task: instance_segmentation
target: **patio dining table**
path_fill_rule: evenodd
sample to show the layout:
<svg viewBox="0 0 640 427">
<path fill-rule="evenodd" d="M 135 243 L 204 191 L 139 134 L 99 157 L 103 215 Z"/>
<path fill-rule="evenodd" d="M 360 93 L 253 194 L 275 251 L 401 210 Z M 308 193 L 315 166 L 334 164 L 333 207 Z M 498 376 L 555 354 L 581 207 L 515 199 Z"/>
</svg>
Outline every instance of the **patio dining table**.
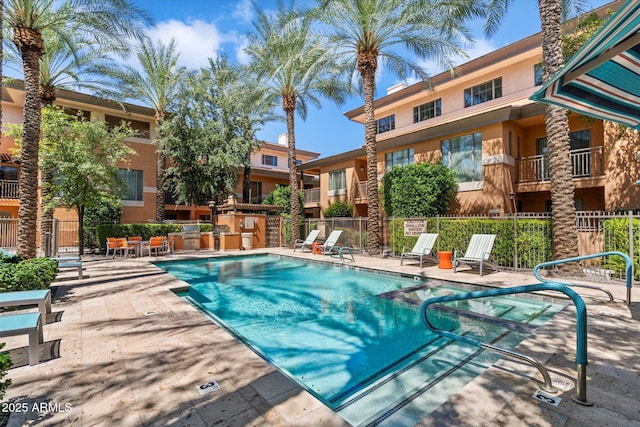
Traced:
<svg viewBox="0 0 640 427">
<path fill-rule="evenodd" d="M 136 257 L 140 257 L 144 255 L 143 248 L 144 246 L 149 245 L 149 240 L 128 240 L 127 243 L 130 246 L 135 246 L 135 253 Z"/>
</svg>

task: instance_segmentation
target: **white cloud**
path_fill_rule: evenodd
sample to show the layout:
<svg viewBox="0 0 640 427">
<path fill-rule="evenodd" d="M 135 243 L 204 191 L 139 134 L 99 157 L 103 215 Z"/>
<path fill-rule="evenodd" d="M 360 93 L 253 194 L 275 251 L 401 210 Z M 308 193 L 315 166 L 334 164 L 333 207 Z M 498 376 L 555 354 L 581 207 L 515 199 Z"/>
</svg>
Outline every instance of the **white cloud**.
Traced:
<svg viewBox="0 0 640 427">
<path fill-rule="evenodd" d="M 219 31 L 215 25 L 201 20 L 193 20 L 186 23 L 174 20 L 160 22 L 147 33 L 152 40 L 160 40 L 166 44 L 173 38 L 175 41 L 177 50 L 180 54 L 179 63 L 189 68 L 196 68 L 207 65 L 209 58 L 215 58 L 219 49 L 221 44 L 225 42 L 227 38 Z"/>
<path fill-rule="evenodd" d="M 250 57 L 245 51 L 246 46 L 247 48 L 248 43 L 248 39 L 246 36 L 242 36 L 239 38 L 240 42 L 236 50 L 236 59 L 239 64 L 246 65 L 250 62 Z"/>
<path fill-rule="evenodd" d="M 232 13 L 232 17 L 248 23 L 253 19 L 253 6 L 250 0 L 242 0 L 237 3 L 234 11 Z"/>
</svg>

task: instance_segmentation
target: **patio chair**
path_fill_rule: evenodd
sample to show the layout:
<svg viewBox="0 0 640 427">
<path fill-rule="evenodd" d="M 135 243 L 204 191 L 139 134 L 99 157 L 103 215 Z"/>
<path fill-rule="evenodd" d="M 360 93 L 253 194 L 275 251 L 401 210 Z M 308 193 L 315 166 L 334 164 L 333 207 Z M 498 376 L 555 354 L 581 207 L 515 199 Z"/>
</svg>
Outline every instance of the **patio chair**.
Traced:
<svg viewBox="0 0 640 427">
<path fill-rule="evenodd" d="M 115 255 L 116 239 L 112 237 L 107 237 L 106 240 L 106 253 L 105 257 L 109 257 L 108 256 L 111 249 Z"/>
<path fill-rule="evenodd" d="M 167 253 L 169 247 L 168 242 L 165 236 L 156 236 L 150 238 L 148 246 L 149 250 L 149 255 L 150 257 L 155 249 L 156 256 Z"/>
<path fill-rule="evenodd" d="M 423 268 L 423 262 L 425 258 L 429 259 L 436 263 L 438 262 L 437 257 L 433 252 L 433 247 L 438 237 L 437 233 L 429 234 L 431 233 L 421 233 L 412 249 L 409 251 L 405 252 L 406 247 L 403 247 L 401 255 L 401 267 L 403 264 L 404 257 L 418 258 L 420 262 L 420 268 Z"/>
<path fill-rule="evenodd" d="M 459 257 L 456 250 L 454 251 L 453 262 L 453 272 L 456 273 L 458 266 L 464 264 L 469 266 L 472 268 L 479 267 L 479 273 L 482 277 L 484 266 L 488 266 L 495 270 L 496 270 L 496 265 L 489 261 L 492 249 L 496 236 L 495 234 L 474 234 L 470 241 L 464 256 Z"/>
<path fill-rule="evenodd" d="M 135 246 L 133 246 L 129 245 L 126 238 L 116 238 L 115 241 L 115 245 L 113 255 L 114 259 L 117 252 L 121 252 L 123 253 L 125 258 L 127 258 L 129 253 L 129 252 L 134 251 L 135 253 Z"/>
<path fill-rule="evenodd" d="M 317 246 L 321 253 L 326 255 L 330 255 L 334 251 L 338 251 L 339 247 L 336 244 L 343 231 L 344 230 L 333 230 L 327 238 L 322 244 Z"/>
<path fill-rule="evenodd" d="M 317 230 L 311 230 L 306 239 L 302 240 L 299 239 L 295 241 L 293 247 L 295 253 L 296 247 L 298 247 L 302 248 L 302 252 L 304 252 L 305 247 L 307 247 L 311 250 L 312 249 L 312 245 L 315 241 L 321 231 L 316 229 Z"/>
</svg>

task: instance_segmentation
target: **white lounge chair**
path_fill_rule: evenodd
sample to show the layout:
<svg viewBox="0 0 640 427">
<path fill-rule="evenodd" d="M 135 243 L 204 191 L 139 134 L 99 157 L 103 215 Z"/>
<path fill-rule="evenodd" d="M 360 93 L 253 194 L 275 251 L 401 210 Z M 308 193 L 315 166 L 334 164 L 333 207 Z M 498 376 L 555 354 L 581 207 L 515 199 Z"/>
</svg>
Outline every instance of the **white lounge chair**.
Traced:
<svg viewBox="0 0 640 427">
<path fill-rule="evenodd" d="M 438 237 L 438 233 L 422 233 L 411 250 L 406 252 L 404 246 L 401 255 L 401 265 L 403 265 L 403 261 L 405 257 L 418 258 L 420 262 L 420 268 L 423 268 L 423 262 L 425 258 L 429 259 L 436 263 L 438 262 L 437 257 L 433 252 L 434 245 Z"/>
<path fill-rule="evenodd" d="M 318 247 L 322 254 L 326 255 L 331 254 L 333 250 L 338 251 L 339 247 L 336 246 L 337 241 L 340 237 L 343 231 L 341 230 L 333 230 L 324 242 L 320 245 Z"/>
<path fill-rule="evenodd" d="M 456 273 L 458 266 L 464 264 L 469 266 L 472 268 L 479 267 L 479 273 L 481 277 L 483 274 L 483 268 L 485 265 L 490 267 L 495 270 L 496 268 L 495 264 L 489 261 L 492 249 L 496 236 L 495 234 L 474 234 L 470 241 L 464 256 L 459 257 L 455 249 L 452 265 L 453 263 L 453 272 Z"/>
<path fill-rule="evenodd" d="M 298 247 L 302 248 L 302 252 L 306 248 L 312 249 L 312 245 L 316 240 L 320 232 L 320 230 L 315 229 L 317 230 L 311 230 L 306 239 L 302 240 L 299 239 L 295 241 L 293 247 L 295 253 L 296 248 Z"/>
</svg>

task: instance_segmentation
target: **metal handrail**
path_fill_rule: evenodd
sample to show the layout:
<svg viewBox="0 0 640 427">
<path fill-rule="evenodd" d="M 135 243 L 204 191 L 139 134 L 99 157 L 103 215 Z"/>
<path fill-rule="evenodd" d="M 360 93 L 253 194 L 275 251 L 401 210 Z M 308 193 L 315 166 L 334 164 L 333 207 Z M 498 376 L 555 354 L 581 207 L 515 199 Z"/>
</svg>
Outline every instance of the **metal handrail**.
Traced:
<svg viewBox="0 0 640 427">
<path fill-rule="evenodd" d="M 625 271 L 626 286 L 627 288 L 626 302 L 629 306 L 631 303 L 631 292 L 633 277 L 633 263 L 631 259 L 627 254 L 617 251 L 610 251 L 563 259 L 541 263 L 537 265 L 533 268 L 533 274 L 539 281 L 543 282 L 560 283 L 568 286 L 581 287 L 601 290 L 609 295 L 611 303 L 613 301 L 613 297 L 609 291 L 599 287 L 563 282 L 555 280 L 551 281 L 541 277 L 538 272 L 539 269 L 544 267 L 555 266 L 560 264 L 584 260 L 594 258 L 614 255 L 622 257 L 625 261 L 626 266 Z"/>
<path fill-rule="evenodd" d="M 427 299 L 421 305 L 421 311 L 422 319 L 427 327 L 435 333 L 444 337 L 503 354 L 510 357 L 529 362 L 541 372 L 545 383 L 543 389 L 555 392 L 546 368 L 539 362 L 533 358 L 519 353 L 493 346 L 471 338 L 437 328 L 428 321 L 427 311 L 430 305 L 438 303 L 497 296 L 512 294 L 529 293 L 537 291 L 556 291 L 564 293 L 572 300 L 576 308 L 576 365 L 577 369 L 576 396 L 571 397 L 575 402 L 587 406 L 592 404 L 587 401 L 586 390 L 587 345 L 587 331 L 586 306 L 581 297 L 566 284 L 549 282 L 506 288 L 501 288 L 455 294 Z"/>
</svg>

